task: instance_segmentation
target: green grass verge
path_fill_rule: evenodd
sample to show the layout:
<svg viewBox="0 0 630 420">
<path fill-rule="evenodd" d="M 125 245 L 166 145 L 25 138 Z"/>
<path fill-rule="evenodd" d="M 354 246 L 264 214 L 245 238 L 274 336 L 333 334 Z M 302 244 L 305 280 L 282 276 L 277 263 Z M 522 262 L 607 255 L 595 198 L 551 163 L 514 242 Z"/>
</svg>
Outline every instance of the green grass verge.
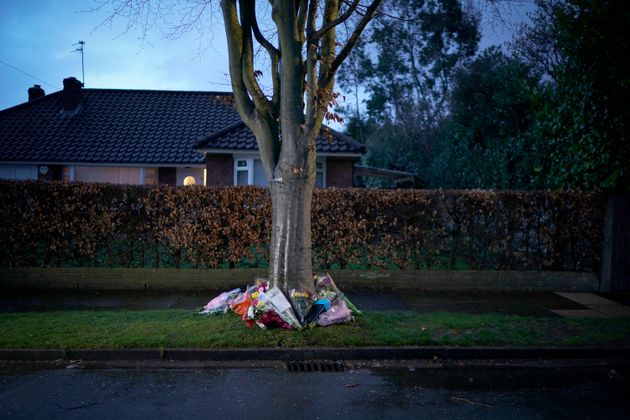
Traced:
<svg viewBox="0 0 630 420">
<path fill-rule="evenodd" d="M 257 327 L 249 328 L 234 314 L 207 316 L 198 316 L 187 310 L 158 310 L 154 311 L 92 311 L 17 313 L 0 314 L 0 348 L 75 348 L 88 349 L 111 348 L 179 348 L 318 347 L 438 345 L 471 346 L 562 346 L 630 345 L 630 318 L 585 319 L 535 318 L 494 314 L 478 315 L 451 313 L 420 314 L 412 312 L 369 312 L 357 317 L 354 323 L 302 331 L 262 330 Z"/>
</svg>

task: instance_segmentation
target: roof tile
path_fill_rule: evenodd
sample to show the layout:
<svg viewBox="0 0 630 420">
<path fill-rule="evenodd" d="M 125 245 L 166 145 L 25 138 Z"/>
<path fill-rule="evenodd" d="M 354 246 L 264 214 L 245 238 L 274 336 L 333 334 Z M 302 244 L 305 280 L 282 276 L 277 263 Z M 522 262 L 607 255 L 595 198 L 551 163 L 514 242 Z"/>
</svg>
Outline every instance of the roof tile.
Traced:
<svg viewBox="0 0 630 420">
<path fill-rule="evenodd" d="M 159 164 L 179 163 L 186 164 L 203 163 L 205 159 L 196 149 L 258 150 L 254 135 L 242 122 L 232 103 L 231 92 L 202 92 L 102 89 L 83 89 L 84 101 L 82 108 L 76 115 L 69 117 L 60 113 L 62 96 L 61 91 L 47 95 L 39 99 L 0 111 L 0 161 L 41 162 L 91 162 L 130 163 L 149 162 Z M 331 144 L 322 133 L 317 137 L 317 151 L 322 152 L 342 152 L 363 153 L 364 147 L 343 134 L 330 130 L 332 137 Z"/>
</svg>

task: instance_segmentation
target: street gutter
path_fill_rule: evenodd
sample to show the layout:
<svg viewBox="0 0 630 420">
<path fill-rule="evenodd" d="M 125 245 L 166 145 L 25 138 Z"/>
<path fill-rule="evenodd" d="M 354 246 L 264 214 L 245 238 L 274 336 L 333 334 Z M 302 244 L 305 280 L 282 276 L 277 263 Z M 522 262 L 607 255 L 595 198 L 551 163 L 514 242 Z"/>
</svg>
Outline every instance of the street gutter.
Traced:
<svg viewBox="0 0 630 420">
<path fill-rule="evenodd" d="M 338 348 L 261 348 L 227 349 L 97 349 L 90 350 L 76 349 L 0 349 L 0 360 L 9 361 L 43 361 L 66 360 L 97 361 L 196 361 L 200 362 L 259 361 L 298 361 L 321 360 L 385 361 L 406 360 L 535 360 L 604 360 L 623 359 L 630 360 L 630 346 L 581 347 L 454 347 L 408 346 L 410 347 L 360 347 Z"/>
</svg>

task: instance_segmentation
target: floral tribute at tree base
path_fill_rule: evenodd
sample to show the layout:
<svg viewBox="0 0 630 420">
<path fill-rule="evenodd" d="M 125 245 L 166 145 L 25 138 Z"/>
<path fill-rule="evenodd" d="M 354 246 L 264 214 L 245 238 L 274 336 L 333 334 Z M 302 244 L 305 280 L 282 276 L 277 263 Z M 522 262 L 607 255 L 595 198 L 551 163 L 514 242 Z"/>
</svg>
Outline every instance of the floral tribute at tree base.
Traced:
<svg viewBox="0 0 630 420">
<path fill-rule="evenodd" d="M 268 283 L 265 279 L 257 278 L 254 285 L 246 287 L 244 292 L 240 288 L 221 293 L 202 308 L 199 314 L 224 314 L 231 311 L 241 316 L 249 328 L 255 324 L 262 328 L 302 329 L 306 327 L 325 326 L 355 321 L 353 315 L 361 313 L 335 284 L 328 273 L 313 275 L 313 290 L 302 291 L 290 290 L 288 299 L 278 287 L 268 287 Z"/>
</svg>

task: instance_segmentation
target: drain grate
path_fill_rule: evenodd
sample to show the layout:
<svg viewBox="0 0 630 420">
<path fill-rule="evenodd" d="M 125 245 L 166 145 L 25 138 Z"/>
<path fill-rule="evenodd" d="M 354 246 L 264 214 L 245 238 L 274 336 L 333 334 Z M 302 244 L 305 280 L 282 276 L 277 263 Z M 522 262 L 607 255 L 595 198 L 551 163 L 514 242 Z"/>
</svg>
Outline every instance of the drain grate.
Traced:
<svg viewBox="0 0 630 420">
<path fill-rule="evenodd" d="M 328 372 L 341 372 L 345 371 L 345 367 L 342 363 L 338 361 L 334 362 L 306 361 L 290 361 L 286 363 L 286 367 L 289 372 L 300 373 Z"/>
</svg>

